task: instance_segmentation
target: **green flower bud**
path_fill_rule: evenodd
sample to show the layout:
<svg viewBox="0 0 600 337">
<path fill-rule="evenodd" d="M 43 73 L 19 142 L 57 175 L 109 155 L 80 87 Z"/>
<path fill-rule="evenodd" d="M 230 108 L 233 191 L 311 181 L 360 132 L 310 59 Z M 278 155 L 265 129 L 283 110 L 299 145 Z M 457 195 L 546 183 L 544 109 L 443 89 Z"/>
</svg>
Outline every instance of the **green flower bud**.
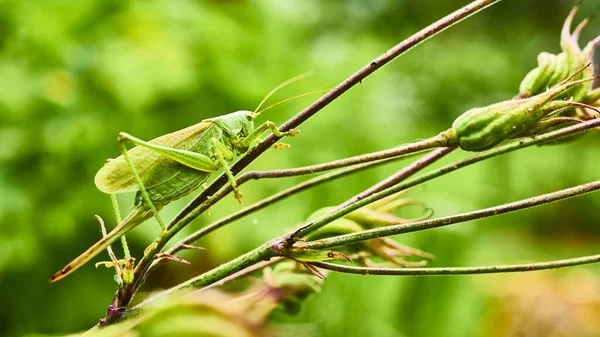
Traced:
<svg viewBox="0 0 600 337">
<path fill-rule="evenodd" d="M 487 106 L 470 109 L 457 118 L 452 125 L 460 148 L 470 151 L 480 151 L 489 149 L 507 139 L 529 134 L 538 127 L 539 121 L 553 113 L 561 112 L 577 103 L 569 101 L 553 100 L 570 89 L 591 82 L 590 78 L 568 82 L 565 81 L 554 87 L 538 95 L 524 99 L 505 101 Z M 580 76 L 577 71 L 572 77 Z"/>
<path fill-rule="evenodd" d="M 578 40 L 579 34 L 588 22 L 588 19 L 583 20 L 571 33 L 571 28 L 574 17 L 578 9 L 577 6 L 572 9 L 564 23 L 561 32 L 561 38 L 560 43 L 562 52 L 557 55 L 543 52 L 538 55 L 538 66 L 529 72 L 520 84 L 518 98 L 528 98 L 542 93 L 546 90 L 557 85 L 577 72 L 591 62 L 594 49 L 600 42 L 600 36 L 589 42 L 583 50 L 579 47 Z M 600 89 L 592 93 L 592 82 L 585 82 L 570 91 L 568 94 L 573 101 L 592 104 L 600 98 Z M 574 80 L 592 77 L 592 69 L 585 69 L 580 74 L 571 78 Z M 557 97 L 560 98 L 566 97 L 566 93 Z"/>
<path fill-rule="evenodd" d="M 582 51 L 578 44 L 578 37 L 580 32 L 589 21 L 585 18 L 576 28 L 572 33 L 571 26 L 578 7 L 574 7 L 563 24 L 560 43 L 562 51 L 558 56 L 543 51 L 538 56 L 538 66 L 528 73 L 520 85 L 520 89 L 519 98 L 527 98 L 542 93 L 548 88 L 553 87 L 574 74 L 591 61 L 591 55 L 588 50 Z M 583 99 L 590 88 L 591 83 L 585 83 L 576 89 L 575 93 L 571 92 L 570 94 L 575 101 L 579 102 Z M 584 72 L 572 79 L 579 79 L 591 76 L 591 72 Z"/>
</svg>

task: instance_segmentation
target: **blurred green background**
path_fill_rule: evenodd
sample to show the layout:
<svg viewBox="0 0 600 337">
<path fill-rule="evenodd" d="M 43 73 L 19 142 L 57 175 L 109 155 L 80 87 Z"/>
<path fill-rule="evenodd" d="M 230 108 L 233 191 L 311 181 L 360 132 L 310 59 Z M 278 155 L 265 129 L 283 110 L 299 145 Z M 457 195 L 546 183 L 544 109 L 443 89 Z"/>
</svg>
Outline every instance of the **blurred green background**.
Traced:
<svg viewBox="0 0 600 337">
<path fill-rule="evenodd" d="M 0 1 L 0 336 L 19 336 L 30 333 L 57 334 L 86 330 L 102 317 L 116 288 L 110 270 L 87 265 L 60 283 L 48 285 L 47 278 L 101 237 L 94 213 L 114 225 L 109 197 L 96 190 L 92 178 L 107 158 L 118 156 L 117 133 L 123 130 L 147 140 L 211 117 L 242 109 L 253 110 L 266 93 L 282 81 L 309 70 L 315 75 L 280 91 L 272 101 L 333 86 L 406 37 L 469 1 L 336 0 L 195 1 L 187 0 L 139 1 L 89 1 L 22 0 Z M 559 52 L 559 31 L 574 1 L 550 0 L 510 1 L 506 0 L 446 31 L 387 65 L 301 126 L 302 135 L 285 141 L 293 146 L 285 151 L 269 151 L 249 168 L 261 170 L 302 166 L 388 148 L 428 137 L 448 128 L 457 116 L 468 108 L 514 97 L 523 76 L 535 65 L 539 51 Z M 596 265 L 565 270 L 522 274 L 457 277 L 383 277 L 330 274 L 321 295 L 309 298 L 299 316 L 276 315 L 277 325 L 297 324 L 321 336 L 600 336 L 600 270 Z M 594 194 L 505 216 L 397 237 L 399 241 L 435 254 L 434 266 L 460 266 L 541 261 L 596 253 L 600 230 L 600 196 Z M 600 135 L 594 132 L 566 144 L 530 148 L 460 170 L 414 189 L 408 196 L 423 201 L 440 217 L 503 203 L 598 179 Z M 144 287 L 145 292 L 168 287 L 238 255 L 298 224 L 317 208 L 339 203 L 401 168 L 406 160 L 344 178 L 298 195 L 226 227 L 200 242 L 209 252 L 185 255 L 194 265 L 170 265 L 153 274 Z M 303 180 L 299 179 L 253 182 L 241 187 L 248 204 Z M 312 98 L 304 98 L 270 111 L 261 117 L 280 124 L 310 103 Z M 240 208 L 231 196 L 213 208 L 213 217 L 201 216 L 187 228 L 189 232 Z M 137 256 L 159 231 L 151 222 L 127 236 Z M 586 0 L 575 22 L 600 10 L 600 0 Z M 595 20 L 582 32 L 582 45 L 600 33 L 600 20 Z M 192 196 L 164 208 L 163 217 L 171 219 Z M 120 198 L 123 212 L 131 205 L 131 194 Z M 455 153 L 440 164 L 469 155 Z"/>
</svg>

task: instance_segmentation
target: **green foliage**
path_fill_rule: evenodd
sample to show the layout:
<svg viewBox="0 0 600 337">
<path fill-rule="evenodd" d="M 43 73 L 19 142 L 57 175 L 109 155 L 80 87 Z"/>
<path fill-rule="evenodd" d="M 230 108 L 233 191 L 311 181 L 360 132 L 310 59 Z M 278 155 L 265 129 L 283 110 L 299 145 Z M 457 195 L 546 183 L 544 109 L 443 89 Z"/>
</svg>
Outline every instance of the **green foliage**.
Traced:
<svg viewBox="0 0 600 337">
<path fill-rule="evenodd" d="M 17 336 L 29 333 L 62 334 L 90 328 L 104 313 L 114 293 L 111 271 L 87 266 L 61 284 L 47 285 L 48 276 L 101 237 L 93 214 L 100 214 L 112 228 L 110 199 L 94 187 L 93 176 L 106 160 L 120 154 L 116 136 L 122 130 L 145 140 L 192 125 L 203 119 L 243 109 L 252 110 L 266 93 L 285 79 L 312 69 L 315 75 L 278 93 L 277 99 L 332 86 L 405 37 L 464 4 L 466 1 L 315 1 L 193 1 L 189 0 L 121 1 L 14 0 L 0 2 L 0 256 L 0 336 Z M 267 152 L 251 169 L 269 169 L 301 166 L 387 148 L 434 135 L 446 129 L 462 111 L 510 98 L 518 93 L 520 80 L 536 65 L 536 56 L 541 50 L 559 54 L 558 35 L 572 2 L 555 0 L 539 2 L 505 1 L 455 26 L 383 68 L 302 126 L 302 135 L 291 140 L 291 150 Z M 500 293 L 491 294 L 483 284 L 519 283 L 519 276 L 421 278 L 367 277 L 331 273 L 318 296 L 310 297 L 297 316 L 275 315 L 274 320 L 281 323 L 311 323 L 323 336 L 470 336 L 482 330 L 486 308 L 501 305 Z M 479 222 L 402 236 L 401 242 L 434 253 L 436 267 L 529 261 L 573 256 L 594 250 L 600 233 L 599 199 L 593 195 Z M 519 151 L 455 173 L 414 190 L 410 196 L 423 201 L 441 216 L 506 202 L 598 179 L 598 137 L 590 134 L 580 141 Z M 397 164 L 378 168 L 311 190 L 222 229 L 200 242 L 209 252 L 184 256 L 193 262 L 192 267 L 167 265 L 147 281 L 145 290 L 168 287 L 250 249 L 296 225 L 321 206 L 337 204 L 400 168 Z M 244 190 L 246 202 L 259 200 L 302 179 L 254 183 Z M 128 235 L 137 256 L 160 230 L 152 223 Z M 239 207 L 234 200 L 225 200 L 212 209 L 213 217 L 202 216 L 187 229 L 195 229 Z M 278 124 L 307 105 L 307 98 L 265 113 Z M 162 214 L 167 220 L 175 215 L 189 197 L 165 207 Z M 600 21 L 592 21 L 582 34 L 583 42 L 598 34 Z M 578 14 L 586 17 L 600 4 L 598 0 L 586 0 Z M 132 195 L 121 198 L 122 209 L 127 211 L 134 201 Z M 546 272 L 558 278 L 570 272 Z M 577 287 L 562 288 L 565 297 Z M 537 284 L 522 284 L 533 292 Z M 594 267 L 586 267 L 597 278 Z"/>
</svg>

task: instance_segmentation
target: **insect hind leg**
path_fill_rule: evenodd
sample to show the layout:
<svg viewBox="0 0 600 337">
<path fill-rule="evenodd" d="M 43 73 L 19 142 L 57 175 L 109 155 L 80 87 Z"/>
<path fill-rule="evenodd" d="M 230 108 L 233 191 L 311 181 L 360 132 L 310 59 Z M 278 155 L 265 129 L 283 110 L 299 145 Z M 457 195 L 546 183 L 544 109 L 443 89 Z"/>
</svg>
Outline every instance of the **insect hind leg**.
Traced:
<svg viewBox="0 0 600 337">
<path fill-rule="evenodd" d="M 128 164 L 138 184 L 143 200 L 147 207 L 149 207 L 160 226 L 163 234 L 168 230 L 159 214 L 157 209 L 150 199 L 145 187 L 135 167 L 128 156 L 127 149 L 124 143 L 126 139 L 119 136 L 119 140 L 121 151 L 125 160 Z"/>
</svg>

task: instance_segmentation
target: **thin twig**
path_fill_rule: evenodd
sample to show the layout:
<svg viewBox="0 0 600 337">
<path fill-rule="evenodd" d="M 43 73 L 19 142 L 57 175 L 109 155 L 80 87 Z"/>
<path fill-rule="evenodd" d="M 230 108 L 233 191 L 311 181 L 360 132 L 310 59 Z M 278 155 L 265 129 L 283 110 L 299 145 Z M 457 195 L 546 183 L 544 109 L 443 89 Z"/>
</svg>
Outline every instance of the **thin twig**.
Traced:
<svg viewBox="0 0 600 337">
<path fill-rule="evenodd" d="M 338 206 L 332 210 L 303 226 L 294 232 L 288 239 L 288 243 L 292 244 L 294 239 L 303 237 L 314 232 L 328 223 L 321 221 L 332 214 L 333 214 L 351 206 L 372 195 L 385 190 L 399 183 L 410 176 L 453 151 L 456 148 L 447 148 L 438 149 L 428 154 L 379 183 L 356 195 Z"/>
<path fill-rule="evenodd" d="M 416 153 L 438 147 L 447 146 L 448 138 L 443 133 L 437 136 L 421 141 L 386 150 L 365 154 L 324 163 L 302 167 L 289 169 L 266 171 L 254 171 L 243 174 L 236 182 L 238 186 L 249 180 L 268 179 L 277 178 L 292 177 L 302 175 L 312 174 L 359 164 Z"/>
<path fill-rule="evenodd" d="M 496 216 L 502 214 L 533 207 L 577 196 L 595 191 L 600 189 L 600 181 L 593 182 L 573 187 L 502 205 L 446 217 L 416 222 L 408 224 L 396 225 L 380 227 L 355 233 L 332 237 L 309 242 L 305 242 L 297 244 L 297 248 L 323 249 L 329 248 L 372 239 L 405 233 L 436 228 L 478 219 Z"/>
<path fill-rule="evenodd" d="M 338 272 L 365 275 L 386 275 L 409 276 L 437 276 L 452 275 L 485 274 L 536 271 L 550 269 L 554 269 L 596 263 L 600 262 L 600 254 L 568 259 L 556 260 L 547 262 L 524 264 L 489 266 L 466 267 L 430 268 L 373 268 L 349 266 L 325 262 L 316 262 L 312 264 L 317 267 Z"/>
</svg>

